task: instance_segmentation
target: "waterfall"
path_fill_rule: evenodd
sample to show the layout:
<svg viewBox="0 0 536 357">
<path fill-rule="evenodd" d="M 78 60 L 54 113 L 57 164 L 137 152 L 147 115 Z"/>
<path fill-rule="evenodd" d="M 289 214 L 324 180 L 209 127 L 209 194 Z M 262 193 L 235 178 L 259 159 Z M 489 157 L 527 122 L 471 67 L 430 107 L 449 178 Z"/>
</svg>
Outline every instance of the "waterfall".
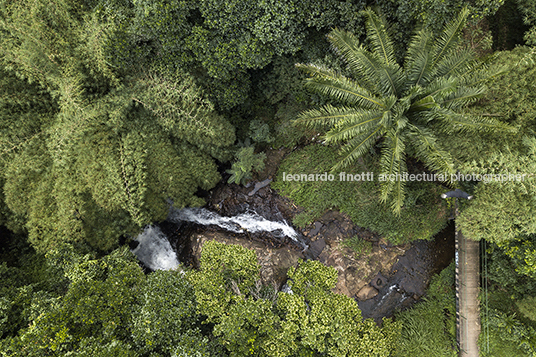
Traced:
<svg viewBox="0 0 536 357">
<path fill-rule="evenodd" d="M 142 233 L 137 236 L 135 240 L 139 242 L 139 245 L 132 251 L 144 265 L 153 270 L 166 270 L 175 269 L 180 265 L 176 254 L 173 250 L 167 238 L 160 229 L 160 228 L 152 226 L 147 226 Z"/>
<path fill-rule="evenodd" d="M 203 225 L 215 225 L 232 232 L 239 233 L 251 232 L 252 233 L 264 231 L 273 232 L 274 235 L 282 234 L 298 242 L 298 234 L 288 223 L 271 221 L 253 212 L 244 213 L 231 217 L 224 217 L 219 215 L 204 208 L 186 208 L 179 210 L 171 208 L 168 220 L 177 223 L 183 221 L 191 222 Z"/>
</svg>

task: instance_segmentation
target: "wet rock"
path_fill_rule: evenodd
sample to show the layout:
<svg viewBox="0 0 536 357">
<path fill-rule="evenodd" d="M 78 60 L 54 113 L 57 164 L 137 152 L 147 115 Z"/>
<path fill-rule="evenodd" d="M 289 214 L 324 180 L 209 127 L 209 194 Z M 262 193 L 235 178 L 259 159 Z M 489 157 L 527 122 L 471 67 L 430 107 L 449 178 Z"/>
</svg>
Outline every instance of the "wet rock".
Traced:
<svg viewBox="0 0 536 357">
<path fill-rule="evenodd" d="M 334 292 L 354 297 L 365 285 L 369 285 L 370 279 L 381 271 L 388 273 L 395 262 L 397 256 L 404 253 L 405 249 L 383 249 L 375 244 L 370 253 L 365 257 L 356 257 L 354 252 L 349 248 L 345 247 L 342 242 L 356 235 L 363 239 L 373 242 L 379 241 L 381 237 L 355 225 L 347 215 L 334 210 L 327 210 L 309 229 L 305 236 L 311 239 L 309 247 L 304 253 L 306 258 L 319 260 L 325 264 L 334 267 L 338 273 L 338 280 Z M 254 211 L 269 220 L 291 222 L 294 217 L 303 210 L 285 197 L 281 197 L 268 185 L 260 189 L 253 195 L 248 194 L 252 192 L 251 184 L 249 188 L 238 185 L 221 184 L 210 192 L 212 193 L 208 199 L 212 207 L 218 207 L 218 214 L 225 216 L 232 216 L 249 211 Z M 233 244 L 241 244 L 250 249 L 255 249 L 263 267 L 263 279 L 273 278 L 279 282 L 293 262 L 297 262 L 296 252 L 292 250 L 287 254 L 284 250 L 286 245 L 271 245 L 257 246 L 247 239 L 238 241 Z M 255 177 L 258 181 L 271 179 L 275 177 L 278 164 L 287 152 L 275 150 L 270 150 L 267 154 L 267 168 L 260 174 Z M 265 258 L 271 253 L 270 259 Z M 281 267 L 276 266 L 281 262 Z"/>
<path fill-rule="evenodd" d="M 446 267 L 452 260 L 454 254 L 453 250 L 454 244 L 454 225 L 448 227 L 438 234 L 433 241 L 415 241 L 403 247 L 406 251 L 403 255 L 398 257 L 388 274 L 378 274 L 371 279 L 370 284 L 379 290 L 379 294 L 375 297 L 366 301 L 358 301 L 364 318 L 372 318 L 380 324 L 382 318 L 392 316 L 396 309 L 407 308 L 420 299 L 425 293 L 429 282 L 434 272 L 438 272 Z M 401 246 L 387 248 L 391 251 L 402 250 Z"/>
<path fill-rule="evenodd" d="M 335 268 L 338 272 L 338 280 L 334 292 L 344 294 L 350 297 L 354 297 L 365 285 L 369 285 L 370 279 L 381 271 L 388 272 L 397 259 L 399 251 L 386 251 L 374 245 L 371 251 L 366 257 L 355 257 L 355 253 L 351 249 L 346 247 L 339 243 L 333 243 L 329 246 L 326 246 L 318 258 L 322 262 L 327 265 Z"/>
<path fill-rule="evenodd" d="M 269 185 L 272 181 L 272 179 L 266 179 L 266 180 L 256 183 L 254 188 L 250 193 L 249 191 L 248 196 L 252 196 L 260 190 L 260 189 L 265 187 Z"/>
<path fill-rule="evenodd" d="M 323 238 L 321 238 L 317 240 L 312 242 L 309 246 L 307 250 L 307 254 L 312 258 L 310 259 L 315 259 L 321 254 L 323 250 L 326 246 L 326 244 Z"/>
<path fill-rule="evenodd" d="M 308 236 L 313 237 L 317 235 L 322 227 L 323 227 L 323 224 L 319 222 L 315 222 L 314 224 L 314 228 L 308 233 Z"/>
<path fill-rule="evenodd" d="M 371 284 L 372 286 L 379 290 L 383 288 L 387 282 L 388 279 L 380 273 L 378 273 L 373 279 L 372 277 Z"/>
<path fill-rule="evenodd" d="M 362 288 L 359 291 L 356 295 L 357 299 L 362 301 L 370 299 L 374 297 L 378 294 L 378 290 L 370 285 L 367 285 Z"/>
</svg>

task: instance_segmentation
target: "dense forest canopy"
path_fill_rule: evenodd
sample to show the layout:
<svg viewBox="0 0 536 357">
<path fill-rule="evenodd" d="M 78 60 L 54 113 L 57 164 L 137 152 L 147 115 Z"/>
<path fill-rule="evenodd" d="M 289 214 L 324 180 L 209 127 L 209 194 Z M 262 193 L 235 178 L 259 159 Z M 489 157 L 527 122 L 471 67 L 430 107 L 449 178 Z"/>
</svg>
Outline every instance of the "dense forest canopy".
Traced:
<svg viewBox="0 0 536 357">
<path fill-rule="evenodd" d="M 294 220 L 295 226 L 306 226 L 328 209 L 344 211 L 354 223 L 386 237 L 393 245 L 432 236 L 446 224 L 450 202 L 441 202 L 438 194 L 454 187 L 469 191 L 477 199 L 462 204 L 457 222 L 467 237 L 482 241 L 489 261 L 484 276 L 491 288 L 483 324 L 489 333 L 485 351 L 491 356 L 536 355 L 536 185 L 536 136 L 535 80 L 536 6 L 533 0 L 402 0 L 242 1 L 201 0 L 0 0 L 0 339 L 0 354 L 8 356 L 425 356 L 455 356 L 453 269 L 448 267 L 432 281 L 426 300 L 378 326 L 371 320 L 364 320 L 355 299 L 333 293 L 338 272 L 314 260 L 303 261 L 287 272 L 292 295 L 261 283 L 256 253 L 240 246 L 206 243 L 197 270 L 184 268 L 145 274 L 126 244 L 147 225 L 166 220 L 170 206 L 178 208 L 204 206 L 203 194 L 223 180 L 242 185 L 262 169 L 270 148 L 292 151 L 279 166 L 283 171 L 329 169 L 338 163 L 389 173 L 406 171 L 528 174 L 524 182 L 446 182 L 363 184 L 351 192 L 342 192 L 340 183 L 313 183 L 297 187 L 276 178 L 272 187 L 305 208 Z M 322 120 L 325 113 L 346 116 L 344 120 Z M 360 101 L 340 93 L 348 89 L 360 94 Z M 348 148 L 346 162 L 338 149 Z M 464 125 L 487 130 L 461 130 Z"/>
</svg>

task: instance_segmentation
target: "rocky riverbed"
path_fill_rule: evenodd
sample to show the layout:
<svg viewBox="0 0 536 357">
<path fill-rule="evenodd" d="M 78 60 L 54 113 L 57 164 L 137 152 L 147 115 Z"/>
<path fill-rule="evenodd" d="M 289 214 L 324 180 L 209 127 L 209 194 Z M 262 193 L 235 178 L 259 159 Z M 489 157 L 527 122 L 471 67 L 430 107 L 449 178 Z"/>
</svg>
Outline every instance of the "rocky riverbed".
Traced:
<svg viewBox="0 0 536 357">
<path fill-rule="evenodd" d="M 256 252 L 261 268 L 261 278 L 265 284 L 272 284 L 280 288 L 284 284 L 288 268 L 296 265 L 299 259 L 317 259 L 338 271 L 338 281 L 334 291 L 357 299 L 364 317 L 371 317 L 379 321 L 384 316 L 391 316 L 396 309 L 408 306 L 421 298 L 433 274 L 448 265 L 453 256 L 453 231 L 446 231 L 433 242 L 418 241 L 400 246 L 393 246 L 381 237 L 353 224 L 345 214 L 331 210 L 303 229 L 295 229 L 299 239 L 293 239 L 278 232 L 251 232 L 246 229 L 240 233 L 228 231 L 213 225 L 206 226 L 187 222 L 165 222 L 159 226 L 169 238 L 182 263 L 197 268 L 204 243 L 210 240 L 232 244 L 239 244 Z M 277 165 L 286 152 L 274 150 L 268 153 L 267 168 L 248 186 L 222 183 L 206 194 L 207 203 L 206 208 L 222 217 L 232 217 L 250 212 L 274 222 L 290 222 L 302 209 L 273 190 L 268 183 L 275 177 Z M 355 235 L 372 243 L 371 251 L 365 255 L 359 256 L 341 243 Z"/>
</svg>

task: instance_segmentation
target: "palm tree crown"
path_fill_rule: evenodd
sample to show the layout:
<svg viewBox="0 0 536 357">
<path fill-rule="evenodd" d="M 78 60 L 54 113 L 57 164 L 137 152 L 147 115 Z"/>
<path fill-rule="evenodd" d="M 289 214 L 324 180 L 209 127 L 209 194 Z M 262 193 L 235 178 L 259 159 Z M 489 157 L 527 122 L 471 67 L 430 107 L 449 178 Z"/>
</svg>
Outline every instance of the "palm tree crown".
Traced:
<svg viewBox="0 0 536 357">
<path fill-rule="evenodd" d="M 419 30 L 411 39 L 402 65 L 396 61 L 394 46 L 385 20 L 369 9 L 365 11 L 368 46 L 363 46 L 353 34 L 340 30 L 333 30 L 328 37 L 335 51 L 343 57 L 353 78 L 349 78 L 326 67 L 309 64 L 296 64 L 311 75 L 305 84 L 311 89 L 334 100 L 338 105 L 327 104 L 320 108 L 306 111 L 297 118 L 296 123 L 312 128 L 329 128 L 325 136 L 326 143 L 342 143 L 341 152 L 343 156 L 333 170 L 349 166 L 378 142 L 381 146 L 380 174 L 397 176 L 406 172 L 406 155 L 410 155 L 424 163 L 429 169 L 442 174 L 455 173 L 453 159 L 447 150 L 441 146 L 438 134 L 466 130 L 496 130 L 507 126 L 488 118 L 471 116 L 461 113 L 460 109 L 479 98 L 485 91 L 485 81 L 502 72 L 497 69 L 493 70 L 476 60 L 473 51 L 459 47 L 460 35 L 469 12 L 465 8 L 455 19 L 445 26 L 440 36 L 435 39 L 429 31 Z M 399 214 L 405 198 L 404 181 L 398 179 L 394 181 L 385 181 L 381 187 L 381 201 L 392 200 L 392 209 Z"/>
</svg>

